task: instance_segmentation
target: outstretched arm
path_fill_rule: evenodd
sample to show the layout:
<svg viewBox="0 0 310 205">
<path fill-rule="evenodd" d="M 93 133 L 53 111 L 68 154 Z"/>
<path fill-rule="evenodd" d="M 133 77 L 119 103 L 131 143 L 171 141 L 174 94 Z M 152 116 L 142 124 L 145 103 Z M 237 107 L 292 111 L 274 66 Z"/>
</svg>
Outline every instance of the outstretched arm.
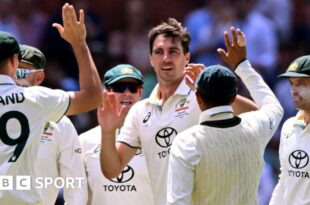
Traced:
<svg viewBox="0 0 310 205">
<path fill-rule="evenodd" d="M 222 49 L 218 49 L 219 53 L 225 62 L 229 64 L 236 72 L 235 73 L 239 76 L 246 86 L 255 102 L 258 107 L 261 114 L 269 119 L 265 121 L 269 124 L 269 129 L 264 130 L 264 132 L 271 132 L 264 136 L 271 136 L 270 133 L 273 133 L 277 127 L 283 115 L 283 110 L 280 104 L 275 96 L 272 91 L 264 81 L 262 77 L 252 68 L 250 62 L 246 58 L 246 43 L 245 36 L 240 29 L 236 29 L 232 27 L 231 30 L 232 38 L 231 42 L 227 32 L 224 33 L 225 42 L 227 50 L 226 52 Z"/>
<path fill-rule="evenodd" d="M 230 40 L 227 32 L 224 32 L 224 38 L 227 51 L 221 48 L 217 49 L 218 52 L 220 56 L 230 67 L 233 71 L 235 70 L 238 65 L 246 59 L 247 52 L 246 51 L 246 42 L 245 35 L 238 29 L 236 32 L 234 28 L 232 28 L 232 43 Z M 240 114 L 245 112 L 257 110 L 257 107 L 255 103 L 249 99 L 245 97 L 238 95 L 237 96 L 235 100 L 232 105 L 235 114 Z"/>
<path fill-rule="evenodd" d="M 58 31 L 62 38 L 68 42 L 72 47 L 78 64 L 79 70 L 79 75 L 80 91 L 74 92 L 70 92 L 71 103 L 66 114 L 71 115 L 82 112 L 88 111 L 97 107 L 102 103 L 102 97 L 101 90 L 102 90 L 100 78 L 88 47 L 86 41 L 86 30 L 84 20 L 84 11 L 82 10 L 79 11 L 79 20 L 77 17 L 75 10 L 73 6 L 67 3 L 62 7 L 62 12 L 63 26 L 57 23 L 52 24 Z"/>
<path fill-rule="evenodd" d="M 116 131 L 123 123 L 129 109 L 129 108 L 124 106 L 120 110 L 114 93 L 109 93 L 105 90 L 103 94 L 104 97 L 103 104 L 98 110 L 98 121 L 101 127 L 101 147 L 100 158 L 101 170 L 106 178 L 113 178 L 119 175 L 123 169 L 133 157 L 137 151 L 137 149 L 129 147 L 128 145 L 122 143 L 118 143 L 117 146 L 115 141 Z"/>
</svg>

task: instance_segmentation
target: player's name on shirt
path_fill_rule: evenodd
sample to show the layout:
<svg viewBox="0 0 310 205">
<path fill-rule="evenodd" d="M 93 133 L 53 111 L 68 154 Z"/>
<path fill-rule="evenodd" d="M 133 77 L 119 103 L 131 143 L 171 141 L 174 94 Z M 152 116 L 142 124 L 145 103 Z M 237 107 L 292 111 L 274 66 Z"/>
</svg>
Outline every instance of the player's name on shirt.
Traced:
<svg viewBox="0 0 310 205">
<path fill-rule="evenodd" d="M 22 93 L 11 93 L 10 95 L 2 96 L 0 96 L 0 104 L 4 105 L 13 104 L 22 103 L 25 99 L 24 94 Z"/>
</svg>

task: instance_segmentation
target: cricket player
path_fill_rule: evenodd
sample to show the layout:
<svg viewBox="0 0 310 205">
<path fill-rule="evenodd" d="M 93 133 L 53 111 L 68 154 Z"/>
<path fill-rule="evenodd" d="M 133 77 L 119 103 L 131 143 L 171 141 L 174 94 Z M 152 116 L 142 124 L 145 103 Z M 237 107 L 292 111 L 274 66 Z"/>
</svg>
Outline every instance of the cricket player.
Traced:
<svg viewBox="0 0 310 205">
<path fill-rule="evenodd" d="M 143 148 L 148 169 L 154 198 L 156 205 L 166 205 L 168 163 L 169 159 L 171 145 L 176 135 L 185 129 L 198 123 L 200 110 L 195 97 L 195 93 L 191 89 L 186 83 L 187 82 L 192 86 L 185 76 L 195 79 L 197 75 L 204 66 L 199 64 L 189 64 L 190 58 L 189 48 L 190 36 L 186 29 L 176 19 L 170 18 L 166 21 L 152 28 L 149 33 L 150 57 L 150 62 L 156 72 L 158 84 L 151 93 L 150 97 L 136 103 L 129 111 L 117 140 L 117 144 L 115 147 L 115 131 L 117 127 L 116 121 L 124 115 L 125 111 L 115 109 L 116 105 L 115 95 L 113 93 L 109 94 L 105 94 L 103 106 L 98 111 L 98 119 L 102 131 L 101 156 L 101 168 L 104 175 L 108 178 L 113 178 L 119 175 L 124 168 L 136 153 L 139 148 Z M 237 96 L 236 100 L 233 104 L 236 113 L 242 112 L 256 108 L 250 100 Z"/>
<path fill-rule="evenodd" d="M 121 205 L 125 204 L 130 205 L 154 205 L 153 197 L 143 151 L 139 149 L 133 158 L 117 177 L 110 179 L 104 177 L 100 169 L 101 129 L 99 125 L 98 126 L 80 135 L 80 139 L 83 147 L 83 151 L 85 167 L 87 174 L 87 178 L 89 190 L 89 199 L 88 205 L 108 204 Z M 104 88 L 105 86 L 104 92 L 115 93 L 117 103 L 119 110 L 123 105 L 123 109 L 130 109 L 135 103 L 141 99 L 143 84 L 143 77 L 140 71 L 131 65 L 127 64 L 119 64 L 106 72 L 103 78 Z M 124 115 L 123 118 L 119 119 L 115 137 L 119 135 L 119 130 L 122 126 L 126 115 Z"/>
<path fill-rule="evenodd" d="M 44 204 L 47 205 L 54 205 L 58 194 L 60 185 L 63 185 L 64 192 L 64 199 L 67 204 L 85 205 L 87 201 L 87 187 L 86 176 L 82 158 L 82 149 L 79 141 L 77 132 L 74 126 L 68 117 L 63 116 L 59 122 L 47 122 L 41 137 L 37 159 L 40 163 L 40 167 L 36 167 L 38 171 L 37 184 L 46 182 L 41 190 Z M 26 87 L 39 85 L 43 82 L 45 74 L 44 69 L 46 61 L 44 54 L 39 49 L 26 45 L 21 45 L 21 59 L 17 73 L 17 84 Z M 55 184 L 59 178 L 62 178 L 65 183 Z"/>
<path fill-rule="evenodd" d="M 62 9 L 64 25 L 56 24 L 52 25 L 58 29 L 60 34 L 72 47 L 78 62 L 80 74 L 80 91 L 72 92 L 67 92 L 60 90 L 54 90 L 43 87 L 37 86 L 27 88 L 18 86 L 14 81 L 20 58 L 20 48 L 18 43 L 14 37 L 8 33 L 4 32 L 0 32 L 0 123 L 0 174 L 3 186 L 0 191 L 0 204 L 10 205 L 31 204 L 43 204 L 41 189 L 35 186 L 34 181 L 38 173 L 36 169 L 40 164 L 37 153 L 44 128 L 47 122 L 53 121 L 58 122 L 65 115 L 71 115 L 90 110 L 101 104 L 102 99 L 100 79 L 86 43 L 86 31 L 84 21 L 84 13 L 81 9 L 78 21 L 73 5 L 65 4 Z"/>
<path fill-rule="evenodd" d="M 205 68 L 197 78 L 196 87 L 196 98 L 202 112 L 198 124 L 178 134 L 173 142 L 170 152 L 168 180 L 167 205 L 191 205 L 205 204 L 228 205 L 251 205 L 258 204 L 258 189 L 260 176 L 264 165 L 263 155 L 266 146 L 276 130 L 283 115 L 283 110 L 277 99 L 263 79 L 251 66 L 246 57 L 246 46 L 238 44 L 237 37 L 245 38 L 243 32 L 231 28 L 232 42 L 229 38 L 226 31 L 224 36 L 227 50 L 219 49 L 222 59 L 230 65 L 245 84 L 259 109 L 252 112 L 248 112 L 238 115 L 234 115 L 231 105 L 237 95 L 237 78 L 231 70 L 221 65 L 213 65 Z"/>
<path fill-rule="evenodd" d="M 291 204 L 305 205 L 310 203 L 310 185 L 309 181 L 310 175 L 310 168 L 309 161 L 310 149 L 309 145 L 310 141 L 310 134 L 308 130 L 310 119 L 310 55 L 305 55 L 294 60 L 289 66 L 285 73 L 281 74 L 279 77 L 288 79 L 290 83 L 291 87 L 290 91 L 293 98 L 294 104 L 299 111 L 295 116 L 290 118 L 285 121 L 282 128 L 279 148 L 280 170 L 281 171 L 278 182 L 273 192 L 270 205 L 293 205 Z"/>
</svg>

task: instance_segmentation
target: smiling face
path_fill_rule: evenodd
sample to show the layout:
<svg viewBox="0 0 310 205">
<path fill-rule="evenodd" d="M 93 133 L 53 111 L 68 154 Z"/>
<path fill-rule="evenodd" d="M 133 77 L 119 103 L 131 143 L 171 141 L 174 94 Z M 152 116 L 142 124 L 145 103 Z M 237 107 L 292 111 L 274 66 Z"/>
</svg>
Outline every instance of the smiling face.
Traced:
<svg viewBox="0 0 310 205">
<path fill-rule="evenodd" d="M 183 49 L 181 43 L 177 38 L 167 37 L 163 35 L 158 35 L 155 39 L 152 48 L 152 52 L 150 56 L 151 65 L 153 66 L 155 71 L 157 75 L 157 79 L 160 84 L 179 84 L 182 80 L 184 76 L 183 72 L 186 65 L 189 61 L 189 53 L 184 54 Z"/>
<path fill-rule="evenodd" d="M 119 102 L 120 107 L 125 106 L 130 108 L 131 106 L 141 99 L 142 90 L 142 86 L 141 85 L 136 79 L 132 78 L 124 78 L 120 80 L 107 87 L 107 90 L 115 93 L 118 104 Z M 123 87 L 130 86 L 133 88 L 132 89 L 136 87 L 137 86 L 136 92 L 133 90 L 132 91 L 127 87 L 124 91 L 117 89 L 116 88 L 117 85 L 121 85 L 118 87 Z M 116 89 L 113 90 L 113 87 Z"/>
<path fill-rule="evenodd" d="M 289 81 L 291 85 L 291 96 L 292 94 L 294 104 L 298 109 L 306 111 L 310 111 L 310 78 L 289 78 Z"/>
</svg>

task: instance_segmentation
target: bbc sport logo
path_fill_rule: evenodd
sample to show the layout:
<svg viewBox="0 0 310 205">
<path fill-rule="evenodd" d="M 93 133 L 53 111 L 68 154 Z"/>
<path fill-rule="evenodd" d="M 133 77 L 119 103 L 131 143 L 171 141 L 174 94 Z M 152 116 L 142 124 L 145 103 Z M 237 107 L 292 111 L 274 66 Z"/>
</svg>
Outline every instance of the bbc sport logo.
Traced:
<svg viewBox="0 0 310 205">
<path fill-rule="evenodd" d="M 34 188 L 47 188 L 51 186 L 53 186 L 59 189 L 60 188 L 69 188 L 78 189 L 82 188 L 82 183 L 85 178 L 83 177 L 64 177 L 66 178 L 58 177 L 54 178 L 50 177 L 36 177 L 34 178 L 30 176 L 24 176 L 26 175 L 22 176 L 0 176 L 0 190 L 30 190 Z"/>
</svg>

